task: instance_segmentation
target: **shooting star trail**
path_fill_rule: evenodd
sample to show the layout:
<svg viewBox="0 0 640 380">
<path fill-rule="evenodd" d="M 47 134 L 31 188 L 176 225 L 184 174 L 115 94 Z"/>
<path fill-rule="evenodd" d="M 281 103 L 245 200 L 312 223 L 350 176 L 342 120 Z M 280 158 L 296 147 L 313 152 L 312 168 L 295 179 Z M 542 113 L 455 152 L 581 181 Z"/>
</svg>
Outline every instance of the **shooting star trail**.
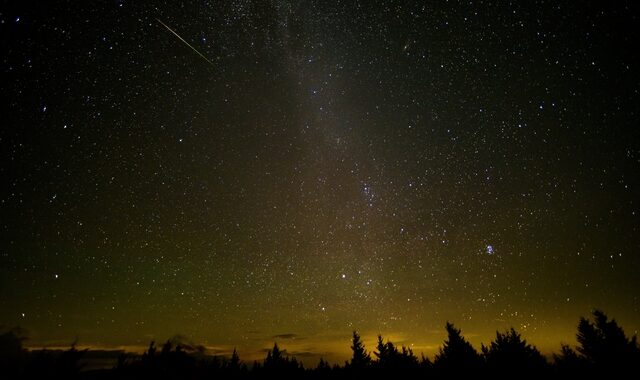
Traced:
<svg viewBox="0 0 640 380">
<path fill-rule="evenodd" d="M 214 66 L 213 62 L 211 61 L 205 56 L 190 44 L 177 33 L 159 19 L 157 18 L 155 19 L 163 26 L 191 49 L 208 63 L 212 66 Z"/>
</svg>

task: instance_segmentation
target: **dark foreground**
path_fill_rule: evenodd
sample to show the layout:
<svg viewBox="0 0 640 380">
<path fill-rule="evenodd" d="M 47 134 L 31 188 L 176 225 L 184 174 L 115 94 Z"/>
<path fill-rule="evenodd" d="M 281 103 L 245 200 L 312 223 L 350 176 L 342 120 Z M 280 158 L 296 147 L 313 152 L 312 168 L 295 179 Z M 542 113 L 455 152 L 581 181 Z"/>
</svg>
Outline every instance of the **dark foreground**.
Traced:
<svg viewBox="0 0 640 380">
<path fill-rule="evenodd" d="M 477 351 L 450 322 L 446 324 L 448 338 L 432 360 L 422 356 L 418 358 L 409 347 L 398 347 L 379 336 L 373 355 L 367 351 L 358 334 L 354 331 L 351 348 L 353 353 L 352 358 L 343 365 L 330 365 L 322 359 L 315 368 L 306 368 L 293 357 L 289 357 L 275 344 L 262 362 L 244 363 L 235 350 L 231 358 L 206 356 L 201 351 L 168 341 L 158 349 L 153 341 L 143 355 L 120 355 L 115 366 L 109 369 L 91 369 L 84 366 L 93 353 L 86 350 L 78 350 L 73 346 L 67 351 L 28 351 L 23 349 L 24 333 L 20 328 L 15 328 L 0 334 L 0 379 L 151 379 L 276 379 L 280 378 L 313 379 L 395 378 L 412 379 L 469 377 L 474 378 L 561 378 L 596 378 L 634 378 L 640 368 L 640 349 L 635 336 L 628 338 L 620 326 L 600 311 L 594 311 L 592 321 L 580 317 L 577 335 L 578 344 L 575 348 L 565 345 L 549 361 L 535 347 L 529 344 L 513 329 L 497 333 L 494 341 Z"/>
</svg>

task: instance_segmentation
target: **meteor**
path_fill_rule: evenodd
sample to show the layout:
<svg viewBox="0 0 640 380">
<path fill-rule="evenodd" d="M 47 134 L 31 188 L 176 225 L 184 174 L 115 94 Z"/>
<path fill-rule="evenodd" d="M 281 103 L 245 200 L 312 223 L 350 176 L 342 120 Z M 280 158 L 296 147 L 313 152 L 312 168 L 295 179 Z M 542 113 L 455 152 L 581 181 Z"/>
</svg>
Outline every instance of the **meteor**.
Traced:
<svg viewBox="0 0 640 380">
<path fill-rule="evenodd" d="M 159 19 L 157 18 L 155 19 L 164 27 L 174 35 L 181 41 L 202 58 L 208 63 L 212 66 L 214 66 L 213 62 L 211 61 L 205 56 L 190 44 L 177 33 Z"/>
</svg>

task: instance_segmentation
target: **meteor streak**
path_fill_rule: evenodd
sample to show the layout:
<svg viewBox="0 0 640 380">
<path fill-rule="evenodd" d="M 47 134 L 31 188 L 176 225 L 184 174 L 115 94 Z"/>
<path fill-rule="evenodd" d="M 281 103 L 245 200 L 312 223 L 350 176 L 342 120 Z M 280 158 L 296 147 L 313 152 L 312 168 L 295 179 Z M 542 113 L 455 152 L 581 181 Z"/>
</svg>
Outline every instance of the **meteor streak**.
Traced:
<svg viewBox="0 0 640 380">
<path fill-rule="evenodd" d="M 157 18 L 155 19 L 164 27 L 174 35 L 181 41 L 185 44 L 208 63 L 212 66 L 214 66 L 213 62 L 211 61 L 205 56 L 190 44 L 177 33 L 159 19 Z"/>
</svg>

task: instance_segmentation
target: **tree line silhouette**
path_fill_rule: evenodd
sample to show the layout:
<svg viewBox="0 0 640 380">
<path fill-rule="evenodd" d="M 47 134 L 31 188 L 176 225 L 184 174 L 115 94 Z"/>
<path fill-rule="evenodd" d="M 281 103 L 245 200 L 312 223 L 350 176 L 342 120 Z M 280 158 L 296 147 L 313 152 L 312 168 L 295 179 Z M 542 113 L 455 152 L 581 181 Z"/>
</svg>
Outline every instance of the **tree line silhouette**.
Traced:
<svg viewBox="0 0 640 380">
<path fill-rule="evenodd" d="M 410 347 L 398 346 L 379 335 L 375 349 L 372 353 L 367 350 L 359 334 L 354 330 L 351 343 L 352 357 L 342 365 L 331 365 L 321 358 L 316 368 L 306 368 L 294 357 L 290 357 L 275 343 L 262 362 L 244 363 L 235 349 L 230 357 L 198 355 L 195 348 L 168 340 L 159 350 L 153 341 L 142 355 L 133 356 L 121 355 L 112 369 L 83 370 L 83 361 L 89 350 L 78 350 L 73 343 L 69 350 L 58 352 L 43 350 L 29 352 L 21 346 L 27 333 L 19 327 L 0 333 L 0 377 L 8 379 L 18 378 L 135 379 L 143 378 L 178 379 L 246 379 L 299 378 L 309 379 L 400 378 L 412 379 L 476 377 L 517 378 L 530 378 L 578 376 L 583 377 L 637 374 L 640 367 L 640 349 L 635 335 L 629 339 L 615 320 L 607 317 L 602 311 L 595 310 L 592 321 L 581 316 L 576 337 L 578 345 L 574 348 L 562 343 L 560 351 L 548 359 L 512 328 L 504 332 L 496 332 L 496 337 L 488 346 L 482 345 L 480 351 L 475 349 L 452 323 L 446 322 L 447 338 L 432 361 L 423 355 L 417 357 Z"/>
</svg>

